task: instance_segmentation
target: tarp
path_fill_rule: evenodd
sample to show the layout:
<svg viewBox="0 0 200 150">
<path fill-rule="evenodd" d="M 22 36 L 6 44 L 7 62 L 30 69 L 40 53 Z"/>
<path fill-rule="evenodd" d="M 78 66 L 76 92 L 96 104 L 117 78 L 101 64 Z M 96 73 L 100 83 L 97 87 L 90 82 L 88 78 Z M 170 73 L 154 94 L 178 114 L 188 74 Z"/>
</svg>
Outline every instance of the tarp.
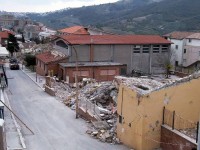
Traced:
<svg viewBox="0 0 200 150">
<path fill-rule="evenodd" d="M 9 52 L 8 51 L 5 47 L 0 47 L 0 56 L 9 56 Z"/>
</svg>

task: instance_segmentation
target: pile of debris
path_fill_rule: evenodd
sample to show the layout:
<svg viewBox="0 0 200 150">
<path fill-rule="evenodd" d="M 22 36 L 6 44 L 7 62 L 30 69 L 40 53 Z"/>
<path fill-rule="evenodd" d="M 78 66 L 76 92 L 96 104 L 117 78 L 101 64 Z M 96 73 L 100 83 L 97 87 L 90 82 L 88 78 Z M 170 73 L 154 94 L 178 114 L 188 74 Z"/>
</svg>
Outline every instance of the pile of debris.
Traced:
<svg viewBox="0 0 200 150">
<path fill-rule="evenodd" d="M 117 120 L 115 116 L 113 119 L 105 121 L 98 121 L 92 122 L 92 126 L 91 124 L 89 128 L 86 132 L 88 134 L 92 137 L 96 139 L 99 139 L 99 141 L 104 142 L 115 144 L 120 144 L 120 140 L 117 138 L 116 131 L 116 122 Z"/>
<path fill-rule="evenodd" d="M 87 131 L 87 133 L 93 137 L 98 139 L 103 142 L 107 142 L 115 144 L 116 143 L 120 143 L 119 139 L 116 136 L 116 128 L 117 116 L 116 111 L 117 113 L 117 107 L 116 109 L 117 103 L 118 87 L 115 82 L 98 82 L 93 79 L 85 79 L 80 83 L 78 83 L 78 89 L 77 91 L 76 83 L 71 85 L 53 80 L 52 81 L 52 86 L 54 89 L 56 97 L 73 110 L 77 109 L 76 108 L 76 92 L 78 91 L 79 109 L 87 110 L 87 112 L 92 112 L 91 114 L 96 116 L 96 121 L 92 121 L 92 123 Z M 86 104 L 91 104 L 89 105 Z"/>
<path fill-rule="evenodd" d="M 69 98 L 69 95 L 70 97 L 73 92 L 73 89 L 67 84 L 60 82 L 54 82 L 53 88 L 54 86 L 55 95 L 57 98 L 63 102 L 67 99 Z"/>
<path fill-rule="evenodd" d="M 180 132 L 190 137 L 191 138 L 196 140 L 197 136 L 197 128 L 189 128 L 187 129 L 183 129 L 179 130 Z"/>
</svg>

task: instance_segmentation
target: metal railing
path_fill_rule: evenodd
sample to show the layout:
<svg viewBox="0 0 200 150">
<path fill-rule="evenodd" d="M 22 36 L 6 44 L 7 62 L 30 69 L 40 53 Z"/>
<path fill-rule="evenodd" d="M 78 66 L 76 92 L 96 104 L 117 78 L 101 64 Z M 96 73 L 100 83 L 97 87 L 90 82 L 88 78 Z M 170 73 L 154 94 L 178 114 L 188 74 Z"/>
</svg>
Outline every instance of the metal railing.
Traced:
<svg viewBox="0 0 200 150">
<path fill-rule="evenodd" d="M 167 125 L 172 128 L 173 131 L 175 129 L 182 133 L 194 139 L 196 139 L 196 142 L 198 142 L 198 134 L 199 126 L 199 122 L 193 122 L 189 120 L 183 118 L 174 111 L 167 110 L 164 106 L 163 111 L 163 124 Z M 188 132 L 192 132 L 195 134 L 188 134 Z"/>
</svg>

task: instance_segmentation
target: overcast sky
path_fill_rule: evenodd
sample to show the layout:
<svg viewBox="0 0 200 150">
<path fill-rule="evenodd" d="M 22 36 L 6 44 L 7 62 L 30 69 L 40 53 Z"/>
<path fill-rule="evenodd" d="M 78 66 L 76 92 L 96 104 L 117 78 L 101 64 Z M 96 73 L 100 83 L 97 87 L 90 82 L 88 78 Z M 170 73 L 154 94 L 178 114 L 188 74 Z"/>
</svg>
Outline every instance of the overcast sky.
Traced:
<svg viewBox="0 0 200 150">
<path fill-rule="evenodd" d="M 65 8 L 74 7 L 78 7 L 92 5 L 96 5 L 105 3 L 109 3 L 119 1 L 117 0 L 0 0 L 0 10 L 12 12 L 45 12 L 57 10 Z"/>
</svg>

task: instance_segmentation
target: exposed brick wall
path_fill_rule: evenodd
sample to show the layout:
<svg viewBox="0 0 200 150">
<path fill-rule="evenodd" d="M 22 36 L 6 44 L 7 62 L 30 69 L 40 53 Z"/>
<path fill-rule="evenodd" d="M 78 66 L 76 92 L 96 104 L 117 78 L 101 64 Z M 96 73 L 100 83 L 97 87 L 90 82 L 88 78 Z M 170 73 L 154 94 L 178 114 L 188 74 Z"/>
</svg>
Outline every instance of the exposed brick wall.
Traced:
<svg viewBox="0 0 200 150">
<path fill-rule="evenodd" d="M 59 63 L 65 63 L 69 60 L 67 58 L 59 61 L 58 61 L 47 64 L 46 64 L 43 62 L 39 60 L 37 60 L 38 64 L 37 62 L 36 69 L 36 73 L 42 76 L 44 76 L 48 75 L 48 71 L 54 70 L 53 71 L 53 75 L 58 75 L 59 65 Z M 45 69 L 44 67 L 45 64 Z M 40 64 L 41 62 L 41 66 Z"/>
<path fill-rule="evenodd" d="M 166 128 L 162 126 L 161 129 L 161 143 L 162 141 L 161 146 L 162 150 L 192 150 L 193 148 L 197 148 L 197 146 L 191 142 L 177 134 Z M 163 144 L 165 143 L 173 143 L 171 144 Z"/>
<path fill-rule="evenodd" d="M 98 81 L 111 81 L 113 80 L 115 76 L 120 75 L 120 69 L 122 68 L 126 68 L 126 66 L 106 66 L 100 67 L 102 66 L 96 67 L 96 66 L 94 67 L 78 67 L 78 70 L 81 71 L 88 71 L 88 76 L 79 76 L 78 78 L 79 82 L 82 78 L 93 78 L 97 80 Z M 64 70 L 63 72 L 63 79 L 66 80 L 66 76 L 69 76 L 69 81 L 70 83 L 74 83 L 75 82 L 75 78 L 73 74 L 76 70 L 76 68 L 74 67 L 70 67 L 66 68 L 60 67 Z M 100 74 L 101 70 L 115 70 L 115 74 L 113 75 L 102 75 Z M 59 74 L 59 76 L 62 76 L 62 75 Z M 60 71 L 59 73 L 61 73 Z"/>
</svg>

